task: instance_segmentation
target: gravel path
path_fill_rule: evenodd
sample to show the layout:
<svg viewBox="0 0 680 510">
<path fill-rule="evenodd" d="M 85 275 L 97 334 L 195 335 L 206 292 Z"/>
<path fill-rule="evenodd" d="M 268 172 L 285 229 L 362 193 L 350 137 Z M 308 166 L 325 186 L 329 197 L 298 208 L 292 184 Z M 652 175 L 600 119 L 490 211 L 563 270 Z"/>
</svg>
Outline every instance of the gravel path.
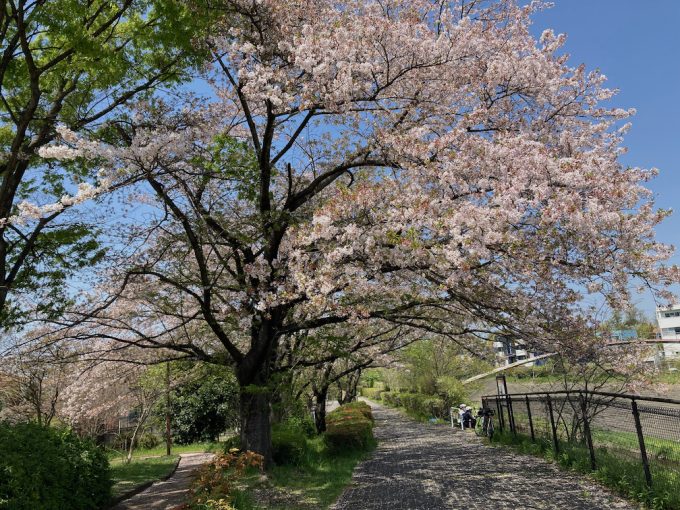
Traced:
<svg viewBox="0 0 680 510">
<path fill-rule="evenodd" d="M 375 434 L 380 443 L 370 459 L 360 464 L 355 470 L 351 485 L 345 490 L 332 508 L 334 510 L 438 510 L 461 509 L 469 510 L 504 509 L 567 509 L 571 510 L 634 509 L 634 505 L 611 494 L 597 484 L 575 474 L 563 471 L 539 458 L 517 454 L 509 449 L 485 446 L 471 431 L 452 430 L 448 427 L 417 423 L 395 410 L 372 404 L 376 420 Z"/>
<path fill-rule="evenodd" d="M 182 454 L 178 467 L 171 477 L 164 481 L 154 483 L 151 487 L 136 495 L 119 503 L 111 510 L 170 510 L 184 503 L 196 470 L 211 459 L 214 455 L 210 453 L 197 453 L 195 454 Z"/>
</svg>

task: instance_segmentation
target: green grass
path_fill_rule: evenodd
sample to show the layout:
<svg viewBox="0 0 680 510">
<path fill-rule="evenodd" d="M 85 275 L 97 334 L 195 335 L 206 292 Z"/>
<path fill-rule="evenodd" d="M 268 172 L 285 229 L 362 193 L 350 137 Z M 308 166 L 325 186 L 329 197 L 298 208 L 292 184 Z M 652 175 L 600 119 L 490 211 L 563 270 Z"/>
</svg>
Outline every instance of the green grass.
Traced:
<svg viewBox="0 0 680 510">
<path fill-rule="evenodd" d="M 680 442 L 673 440 L 657 438 L 645 435 L 645 445 L 648 457 L 652 463 L 656 460 L 672 462 L 671 459 L 674 459 L 677 465 L 680 461 Z M 611 445 L 611 446 L 629 450 L 637 454 L 639 451 L 639 442 L 636 432 L 614 432 L 595 429 L 592 433 L 593 441 L 595 445 Z"/>
<path fill-rule="evenodd" d="M 156 480 L 167 476 L 173 469 L 179 458 L 178 454 L 169 456 L 142 458 L 133 458 L 129 464 L 125 464 L 121 459 L 116 459 L 110 460 L 111 471 L 114 484 L 112 489 L 113 497 L 117 497 L 147 482 Z"/>
<path fill-rule="evenodd" d="M 641 502 L 650 508 L 657 510 L 680 509 L 680 477 L 678 471 L 666 468 L 663 464 L 652 464 L 653 485 L 651 489 L 647 486 L 642 465 L 639 459 L 628 456 L 623 456 L 615 449 L 604 447 L 595 447 L 596 471 L 591 471 L 590 455 L 586 445 L 559 441 L 560 454 L 555 454 L 551 438 L 539 438 L 534 444 L 528 436 L 521 434 L 515 436 L 507 432 L 494 434 L 493 443 L 512 447 L 523 453 L 541 456 L 555 462 L 567 469 L 589 474 L 603 484 L 630 498 Z M 632 446 L 630 437 L 625 433 L 617 438 L 618 433 L 608 433 L 607 438 L 611 441 L 616 441 L 621 445 Z M 594 432 L 594 438 L 598 436 Z"/>
<path fill-rule="evenodd" d="M 359 462 L 368 457 L 375 444 L 367 451 L 349 450 L 338 453 L 329 453 L 322 436 L 307 439 L 307 453 L 298 466 L 286 465 L 278 465 L 269 470 L 265 480 L 258 474 L 247 477 L 244 481 L 245 485 L 234 505 L 239 510 L 319 510 L 328 508 L 337 498 L 350 481 L 354 469 Z M 268 501 L 261 501 L 257 494 L 265 494 Z"/>
</svg>

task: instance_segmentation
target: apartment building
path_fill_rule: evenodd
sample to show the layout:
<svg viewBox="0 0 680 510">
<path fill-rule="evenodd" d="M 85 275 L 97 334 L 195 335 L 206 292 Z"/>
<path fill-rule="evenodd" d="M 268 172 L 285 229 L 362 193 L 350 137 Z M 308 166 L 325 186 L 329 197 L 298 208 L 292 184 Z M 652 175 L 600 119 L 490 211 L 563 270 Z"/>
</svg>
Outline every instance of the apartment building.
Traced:
<svg viewBox="0 0 680 510">
<path fill-rule="evenodd" d="M 493 345 L 497 360 L 497 364 L 501 366 L 508 365 L 520 361 L 528 359 L 532 357 L 540 355 L 541 353 L 529 351 L 525 347 L 522 340 L 504 335 L 497 335 Z M 542 359 L 527 363 L 526 366 L 539 366 L 544 364 L 546 360 Z"/>
<path fill-rule="evenodd" d="M 658 326 L 662 340 L 675 340 L 680 341 L 680 304 L 674 304 L 673 306 L 665 308 L 659 307 L 656 311 L 656 315 Z M 664 354 L 666 358 L 673 358 L 680 357 L 680 343 L 669 343 L 663 345 Z"/>
</svg>

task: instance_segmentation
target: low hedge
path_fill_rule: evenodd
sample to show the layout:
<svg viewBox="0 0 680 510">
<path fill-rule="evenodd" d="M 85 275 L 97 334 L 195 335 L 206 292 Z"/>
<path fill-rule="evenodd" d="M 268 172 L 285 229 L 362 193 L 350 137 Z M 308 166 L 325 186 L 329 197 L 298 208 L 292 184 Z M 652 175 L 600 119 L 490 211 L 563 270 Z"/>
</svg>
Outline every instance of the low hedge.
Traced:
<svg viewBox="0 0 680 510">
<path fill-rule="evenodd" d="M 71 431 L 45 427 L 32 423 L 11 424 L 0 423 L 0 507 L 15 510 L 90 510 L 99 509 L 110 501 L 112 484 L 107 457 L 93 442 L 80 439 Z"/>
<path fill-rule="evenodd" d="M 374 422 L 374 418 L 373 416 L 371 407 L 367 403 L 360 401 L 356 401 L 344 405 L 343 407 L 346 409 L 350 409 L 359 411 L 364 417 L 368 419 L 372 422 Z"/>
<path fill-rule="evenodd" d="M 327 415 L 326 420 L 326 429 L 324 436 L 327 443 L 330 448 L 336 450 L 349 448 L 362 449 L 368 448 L 374 440 L 373 435 L 373 426 L 372 417 L 368 418 L 365 413 L 365 409 L 356 403 L 341 406 Z"/>
</svg>

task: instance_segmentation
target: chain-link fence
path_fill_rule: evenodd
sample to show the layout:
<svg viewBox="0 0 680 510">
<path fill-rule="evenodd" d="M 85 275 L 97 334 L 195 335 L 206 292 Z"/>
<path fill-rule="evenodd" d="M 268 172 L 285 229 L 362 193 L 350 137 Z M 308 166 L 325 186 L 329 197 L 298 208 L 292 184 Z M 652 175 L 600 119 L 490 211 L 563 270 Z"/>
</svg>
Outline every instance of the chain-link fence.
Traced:
<svg viewBox="0 0 680 510">
<path fill-rule="evenodd" d="M 644 491 L 661 501 L 660 508 L 680 508 L 680 401 L 669 399 L 600 392 L 549 392 L 545 393 L 507 394 L 482 397 L 482 405 L 496 412 L 496 428 L 501 437 L 532 442 L 553 454 L 558 459 L 564 459 L 573 466 L 585 470 L 596 470 L 629 492 Z"/>
</svg>

